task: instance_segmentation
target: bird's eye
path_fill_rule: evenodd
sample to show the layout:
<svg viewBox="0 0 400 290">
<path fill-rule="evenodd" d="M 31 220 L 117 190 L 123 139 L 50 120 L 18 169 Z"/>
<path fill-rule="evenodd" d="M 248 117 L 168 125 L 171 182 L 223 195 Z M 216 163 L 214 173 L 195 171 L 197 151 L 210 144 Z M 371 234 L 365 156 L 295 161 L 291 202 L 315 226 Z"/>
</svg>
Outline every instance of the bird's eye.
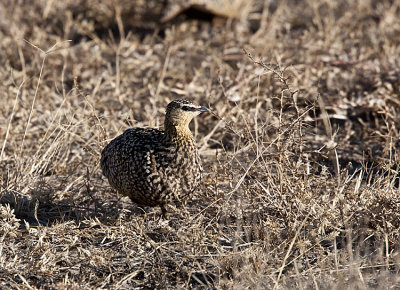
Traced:
<svg viewBox="0 0 400 290">
<path fill-rule="evenodd" d="M 182 110 L 187 111 L 196 111 L 197 109 L 193 107 L 189 106 L 182 106 Z"/>
</svg>

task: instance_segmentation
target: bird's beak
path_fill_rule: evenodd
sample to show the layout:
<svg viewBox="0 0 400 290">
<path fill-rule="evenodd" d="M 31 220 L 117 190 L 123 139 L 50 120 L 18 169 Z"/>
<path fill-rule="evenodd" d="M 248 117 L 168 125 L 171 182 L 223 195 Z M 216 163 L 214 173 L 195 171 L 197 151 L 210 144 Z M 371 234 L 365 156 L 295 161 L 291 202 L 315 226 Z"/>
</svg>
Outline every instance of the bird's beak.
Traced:
<svg viewBox="0 0 400 290">
<path fill-rule="evenodd" d="M 200 107 L 198 110 L 200 113 L 205 112 L 210 112 L 210 108 L 209 110 L 208 108 L 203 106 L 204 107 Z"/>
</svg>

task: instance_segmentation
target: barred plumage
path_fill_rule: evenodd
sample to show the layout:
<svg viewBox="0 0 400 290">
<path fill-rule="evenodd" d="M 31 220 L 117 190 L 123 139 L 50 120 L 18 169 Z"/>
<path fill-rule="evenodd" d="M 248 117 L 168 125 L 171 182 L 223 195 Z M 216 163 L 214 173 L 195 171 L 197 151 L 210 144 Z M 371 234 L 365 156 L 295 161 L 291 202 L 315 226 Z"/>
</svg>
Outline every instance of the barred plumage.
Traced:
<svg viewBox="0 0 400 290">
<path fill-rule="evenodd" d="M 166 112 L 164 131 L 151 128 L 134 128 L 128 129 L 109 143 L 102 152 L 101 161 L 102 172 L 108 179 L 110 185 L 123 195 L 130 197 L 132 201 L 138 204 L 148 206 L 160 206 L 165 217 L 167 216 L 166 204 L 173 199 L 184 201 L 191 197 L 192 193 L 200 183 L 202 169 L 196 145 L 192 134 L 188 126 L 191 120 L 202 112 L 209 112 L 207 108 L 195 105 L 189 100 L 176 100 L 168 104 Z"/>
</svg>

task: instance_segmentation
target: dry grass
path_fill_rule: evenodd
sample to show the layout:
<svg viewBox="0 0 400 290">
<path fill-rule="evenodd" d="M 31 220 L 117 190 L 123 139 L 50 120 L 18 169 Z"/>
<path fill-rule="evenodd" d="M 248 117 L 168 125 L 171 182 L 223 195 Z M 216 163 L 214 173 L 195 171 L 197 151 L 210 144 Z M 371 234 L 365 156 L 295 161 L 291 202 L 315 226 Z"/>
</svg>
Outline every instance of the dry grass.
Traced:
<svg viewBox="0 0 400 290">
<path fill-rule="evenodd" d="M 334 289 L 400 288 L 400 198 L 399 194 L 400 100 L 400 9 L 398 1 L 286 1 L 252 1 L 250 6 L 237 1 L 221 15 L 231 15 L 233 7 L 242 7 L 232 20 L 212 22 L 179 16 L 166 23 L 157 23 L 165 8 L 157 1 L 58 1 L 46 0 L 27 4 L 23 1 L 1 1 L 0 6 L 0 102 L 0 279 L 1 288 L 21 289 L 32 288 L 209 288 L 292 289 L 299 288 Z M 142 208 L 115 194 L 99 171 L 99 155 L 105 144 L 130 126 L 162 127 L 165 104 L 182 96 L 212 108 L 213 113 L 196 119 L 192 126 L 199 144 L 206 172 L 200 194 L 186 205 L 187 212 L 176 210 L 169 222 L 162 222 L 159 209 Z"/>
</svg>

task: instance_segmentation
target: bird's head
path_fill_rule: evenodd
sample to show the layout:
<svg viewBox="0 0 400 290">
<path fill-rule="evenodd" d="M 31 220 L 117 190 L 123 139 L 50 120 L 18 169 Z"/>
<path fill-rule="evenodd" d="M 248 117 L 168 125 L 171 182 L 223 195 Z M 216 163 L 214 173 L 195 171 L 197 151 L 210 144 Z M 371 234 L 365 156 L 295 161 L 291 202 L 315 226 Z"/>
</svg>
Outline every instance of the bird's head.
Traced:
<svg viewBox="0 0 400 290">
<path fill-rule="evenodd" d="M 170 125 L 177 128 L 181 127 L 182 128 L 187 128 L 191 120 L 195 117 L 203 112 L 211 112 L 208 108 L 201 106 L 196 105 L 190 101 L 186 99 L 178 99 L 180 100 L 175 100 L 169 103 L 166 110 L 165 124 L 166 130 Z"/>
</svg>

